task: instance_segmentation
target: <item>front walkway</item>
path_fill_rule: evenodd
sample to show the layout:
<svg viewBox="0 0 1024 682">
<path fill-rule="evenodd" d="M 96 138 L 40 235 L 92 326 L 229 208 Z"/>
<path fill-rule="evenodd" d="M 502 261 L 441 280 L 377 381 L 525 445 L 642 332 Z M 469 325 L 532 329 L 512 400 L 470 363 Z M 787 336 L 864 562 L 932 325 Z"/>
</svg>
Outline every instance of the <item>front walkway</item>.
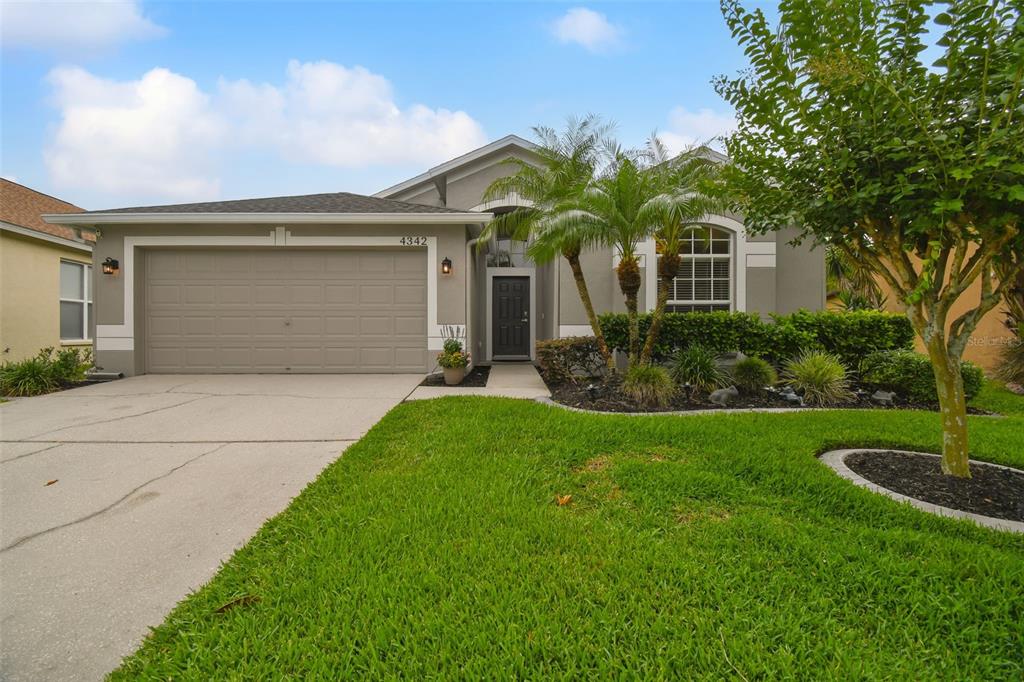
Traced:
<svg viewBox="0 0 1024 682">
<path fill-rule="evenodd" d="M 411 400 L 426 399 L 457 395 L 485 396 L 530 399 L 550 397 L 550 393 L 534 366 L 528 363 L 517 363 L 513 364 L 492 364 L 486 387 L 464 387 L 418 386 L 407 399 Z"/>
</svg>

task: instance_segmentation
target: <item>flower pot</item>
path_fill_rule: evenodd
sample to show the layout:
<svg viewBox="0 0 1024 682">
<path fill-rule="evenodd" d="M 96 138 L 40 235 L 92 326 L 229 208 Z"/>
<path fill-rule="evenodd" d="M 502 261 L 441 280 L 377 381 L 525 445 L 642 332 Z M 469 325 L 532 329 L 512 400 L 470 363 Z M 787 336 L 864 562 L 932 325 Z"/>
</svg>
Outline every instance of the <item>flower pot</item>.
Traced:
<svg viewBox="0 0 1024 682">
<path fill-rule="evenodd" d="M 465 377 L 466 371 L 466 367 L 452 367 L 443 369 L 444 380 L 447 385 L 457 385 L 461 383 Z"/>
</svg>

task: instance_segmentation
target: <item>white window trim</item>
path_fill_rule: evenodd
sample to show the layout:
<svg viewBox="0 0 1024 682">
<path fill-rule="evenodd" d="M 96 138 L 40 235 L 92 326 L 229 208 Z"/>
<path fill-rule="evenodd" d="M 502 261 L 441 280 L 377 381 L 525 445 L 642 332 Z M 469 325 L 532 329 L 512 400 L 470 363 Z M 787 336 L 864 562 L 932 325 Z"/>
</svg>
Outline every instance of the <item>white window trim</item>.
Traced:
<svg viewBox="0 0 1024 682">
<path fill-rule="evenodd" d="M 706 253 L 680 254 L 683 262 L 688 260 L 694 263 L 699 260 L 703 261 L 728 260 L 728 267 L 729 297 L 725 299 L 692 300 L 668 299 L 667 306 L 727 306 L 730 311 L 735 310 L 735 265 L 733 255 L 735 248 L 735 233 L 728 230 L 723 230 L 727 234 L 729 242 L 729 250 L 725 254 Z M 710 280 L 712 296 L 714 293 L 714 284 L 716 278 L 712 267 Z M 689 279 L 694 283 L 698 280 L 695 275 Z M 677 287 L 673 286 L 673 294 Z M 695 274 L 695 268 L 690 271 Z M 696 285 L 692 289 L 696 292 Z M 674 279 L 679 280 L 678 276 Z"/>
<path fill-rule="evenodd" d="M 746 272 L 749 253 L 775 255 L 775 242 L 747 242 L 744 226 L 739 220 L 714 213 L 694 222 L 723 229 L 732 233 L 733 239 L 732 261 L 733 265 L 733 311 L 746 312 Z M 654 270 L 645 280 L 645 304 L 646 312 L 650 312 L 654 309 L 657 299 L 657 274 Z M 650 262 L 654 262 L 656 247 L 653 238 L 641 242 L 638 252 L 649 254 Z"/>
<path fill-rule="evenodd" d="M 60 337 L 60 343 L 65 344 L 70 344 L 91 342 L 92 338 L 89 333 L 91 322 L 89 311 L 92 293 L 92 288 L 90 280 L 92 268 L 90 264 L 65 259 L 61 259 L 59 263 L 72 265 L 81 268 L 81 284 L 84 298 L 80 299 L 65 298 L 59 295 L 59 304 L 64 302 L 81 304 L 83 311 L 83 323 L 82 336 L 69 338 Z M 60 314 L 58 310 L 58 326 L 60 329 Z"/>
</svg>

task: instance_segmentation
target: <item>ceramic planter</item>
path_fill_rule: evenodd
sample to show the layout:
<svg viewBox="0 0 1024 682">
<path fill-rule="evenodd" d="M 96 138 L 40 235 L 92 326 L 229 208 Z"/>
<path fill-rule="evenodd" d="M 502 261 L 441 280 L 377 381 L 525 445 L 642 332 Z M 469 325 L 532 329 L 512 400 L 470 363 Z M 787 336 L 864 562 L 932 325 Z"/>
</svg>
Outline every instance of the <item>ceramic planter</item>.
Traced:
<svg viewBox="0 0 1024 682">
<path fill-rule="evenodd" d="M 445 383 L 448 385 L 457 385 L 461 383 L 465 377 L 466 371 L 466 367 L 454 367 L 450 368 L 443 368 L 443 372 Z"/>
</svg>

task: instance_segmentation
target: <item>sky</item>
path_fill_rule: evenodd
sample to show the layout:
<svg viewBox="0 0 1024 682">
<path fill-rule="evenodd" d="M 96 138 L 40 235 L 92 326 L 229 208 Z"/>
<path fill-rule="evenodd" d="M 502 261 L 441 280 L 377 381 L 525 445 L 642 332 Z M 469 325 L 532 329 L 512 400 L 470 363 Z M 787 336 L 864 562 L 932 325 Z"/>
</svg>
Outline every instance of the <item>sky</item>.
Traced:
<svg viewBox="0 0 1024 682">
<path fill-rule="evenodd" d="M 370 194 L 510 133 L 530 138 L 532 125 L 562 126 L 568 116 L 595 113 L 615 122 L 622 144 L 639 145 L 655 130 L 671 149 L 713 140 L 733 126 L 732 110 L 713 90 L 711 78 L 743 69 L 745 59 L 726 29 L 717 2 L 600 3 L 274 2 L 1 2 L 0 7 L 0 175 L 90 209 L 338 191 Z"/>
</svg>

